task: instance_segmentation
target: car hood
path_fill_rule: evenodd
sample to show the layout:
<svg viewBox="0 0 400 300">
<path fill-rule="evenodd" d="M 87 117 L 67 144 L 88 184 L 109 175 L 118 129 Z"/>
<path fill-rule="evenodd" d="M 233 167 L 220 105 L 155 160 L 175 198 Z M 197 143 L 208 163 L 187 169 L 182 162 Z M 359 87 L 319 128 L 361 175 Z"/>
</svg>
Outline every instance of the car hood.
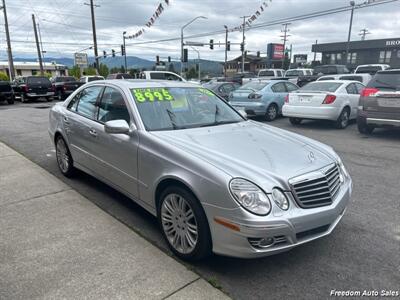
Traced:
<svg viewBox="0 0 400 300">
<path fill-rule="evenodd" d="M 299 135 L 254 121 L 247 121 L 238 123 L 216 126 L 181 130 L 152 132 L 152 134 L 167 142 L 172 146 L 191 154 L 215 166 L 233 177 L 244 177 L 258 183 L 273 180 L 287 186 L 288 179 L 323 167 L 335 161 L 335 154 L 329 147 Z"/>
</svg>

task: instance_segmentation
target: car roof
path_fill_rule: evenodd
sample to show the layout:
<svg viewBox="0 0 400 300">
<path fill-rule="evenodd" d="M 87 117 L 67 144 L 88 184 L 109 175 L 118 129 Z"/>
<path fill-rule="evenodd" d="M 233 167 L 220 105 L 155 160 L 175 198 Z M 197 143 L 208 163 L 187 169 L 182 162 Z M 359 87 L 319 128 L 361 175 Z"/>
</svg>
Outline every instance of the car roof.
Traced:
<svg viewBox="0 0 400 300">
<path fill-rule="evenodd" d="M 107 80 L 100 82 L 102 83 L 106 83 L 123 87 L 130 89 L 131 88 L 150 88 L 155 87 L 153 88 L 162 87 L 183 87 L 181 88 L 188 87 L 202 87 L 198 84 L 193 83 L 180 81 L 162 80 L 135 79 L 121 79 L 119 80 Z"/>
<path fill-rule="evenodd" d="M 342 83 L 340 84 L 353 82 L 356 83 L 360 83 L 359 81 L 353 80 L 324 80 L 322 81 L 313 81 L 316 82 L 322 83 L 320 82 L 327 83 Z M 311 81 L 310 83 L 312 83 Z"/>
<path fill-rule="evenodd" d="M 357 68 L 359 67 L 363 67 L 378 66 L 390 66 L 387 64 L 366 64 L 362 65 L 358 65 Z"/>
</svg>

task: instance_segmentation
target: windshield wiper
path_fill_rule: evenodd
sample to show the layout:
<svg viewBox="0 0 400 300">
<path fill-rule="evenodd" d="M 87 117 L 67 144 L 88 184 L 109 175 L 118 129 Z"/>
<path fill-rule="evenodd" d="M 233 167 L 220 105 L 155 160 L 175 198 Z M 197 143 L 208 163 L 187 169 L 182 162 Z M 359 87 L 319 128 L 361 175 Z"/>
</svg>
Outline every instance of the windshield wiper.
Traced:
<svg viewBox="0 0 400 300">
<path fill-rule="evenodd" d="M 207 127 L 219 125 L 229 124 L 241 122 L 242 121 L 235 121 L 231 120 L 227 121 L 227 120 L 225 121 L 214 121 L 216 122 L 201 125 L 198 127 Z"/>
<path fill-rule="evenodd" d="M 167 112 L 171 122 L 172 126 L 174 130 L 178 129 L 178 126 L 176 124 L 176 116 L 173 112 L 168 109 L 166 109 Z"/>
</svg>

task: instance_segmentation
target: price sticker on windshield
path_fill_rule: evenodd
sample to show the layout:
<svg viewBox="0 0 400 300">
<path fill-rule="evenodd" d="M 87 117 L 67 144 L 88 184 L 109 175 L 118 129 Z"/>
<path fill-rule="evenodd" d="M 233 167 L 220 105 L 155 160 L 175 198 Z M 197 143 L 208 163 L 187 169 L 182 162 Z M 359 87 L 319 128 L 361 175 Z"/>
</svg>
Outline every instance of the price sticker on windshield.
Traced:
<svg viewBox="0 0 400 300">
<path fill-rule="evenodd" d="M 210 90 L 203 88 L 198 88 L 198 89 L 200 92 L 209 96 L 214 96 L 214 95 Z"/>
<path fill-rule="evenodd" d="M 164 101 L 172 101 L 175 99 L 174 98 L 167 89 L 163 88 L 146 88 L 144 89 L 131 89 L 132 93 L 135 98 L 136 102 L 141 103 L 147 102 Z"/>
</svg>

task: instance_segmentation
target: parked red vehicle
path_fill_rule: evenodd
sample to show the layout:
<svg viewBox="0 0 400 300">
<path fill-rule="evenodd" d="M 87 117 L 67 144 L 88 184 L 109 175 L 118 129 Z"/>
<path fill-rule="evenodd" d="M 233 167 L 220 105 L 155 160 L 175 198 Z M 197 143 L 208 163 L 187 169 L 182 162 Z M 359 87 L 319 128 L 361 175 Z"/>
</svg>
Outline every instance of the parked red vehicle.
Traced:
<svg viewBox="0 0 400 300">
<path fill-rule="evenodd" d="M 83 83 L 78 81 L 72 76 L 59 76 L 61 77 L 56 77 L 51 80 L 54 86 L 55 92 L 55 98 L 61 101 L 62 100 L 66 99 L 69 95 L 79 87 L 85 83 Z"/>
</svg>

